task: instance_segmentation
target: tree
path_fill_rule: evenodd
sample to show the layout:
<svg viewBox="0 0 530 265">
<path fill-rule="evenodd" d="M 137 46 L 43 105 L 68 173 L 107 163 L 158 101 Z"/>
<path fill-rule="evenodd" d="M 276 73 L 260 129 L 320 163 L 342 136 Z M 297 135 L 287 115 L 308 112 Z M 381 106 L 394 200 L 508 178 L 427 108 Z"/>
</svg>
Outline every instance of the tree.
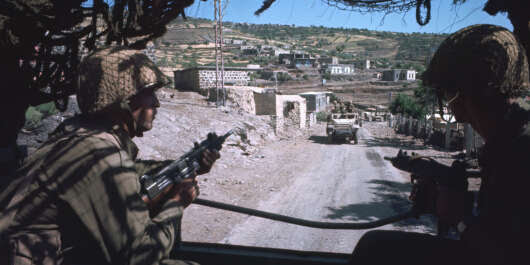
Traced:
<svg viewBox="0 0 530 265">
<path fill-rule="evenodd" d="M 414 97 L 417 103 L 423 106 L 427 112 L 431 111 L 434 112 L 436 107 L 437 107 L 437 96 L 435 90 L 432 88 L 424 86 L 423 85 L 421 81 L 421 79 L 418 83 L 418 88 L 417 86 L 414 90 Z"/>
<path fill-rule="evenodd" d="M 420 104 L 416 99 L 410 96 L 403 94 L 398 94 L 396 98 L 392 101 L 389 108 L 392 114 L 401 114 L 410 116 L 416 119 L 422 119 L 427 112 L 425 106 Z"/>
</svg>

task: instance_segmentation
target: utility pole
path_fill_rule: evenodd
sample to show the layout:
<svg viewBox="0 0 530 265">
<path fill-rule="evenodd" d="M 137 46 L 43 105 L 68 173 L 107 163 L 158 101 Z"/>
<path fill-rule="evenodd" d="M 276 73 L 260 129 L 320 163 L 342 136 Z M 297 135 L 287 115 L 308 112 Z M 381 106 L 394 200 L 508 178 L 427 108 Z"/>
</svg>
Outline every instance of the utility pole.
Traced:
<svg viewBox="0 0 530 265">
<path fill-rule="evenodd" d="M 224 8 L 222 8 L 222 0 L 214 0 L 214 9 L 215 31 L 215 48 L 216 70 L 216 106 L 222 105 L 225 106 L 226 98 L 226 91 L 224 85 L 224 69 L 223 46 L 223 36 L 222 23 L 223 11 L 226 7 L 226 3 Z"/>
<path fill-rule="evenodd" d="M 215 27 L 214 25 L 215 31 L 215 52 L 216 72 L 215 78 L 216 98 L 216 105 L 218 108 L 219 104 L 219 71 L 218 50 L 218 45 L 219 41 L 218 34 L 218 19 L 217 21 L 218 8 L 217 3 L 218 5 L 218 0 L 214 0 L 214 15 Z"/>
</svg>

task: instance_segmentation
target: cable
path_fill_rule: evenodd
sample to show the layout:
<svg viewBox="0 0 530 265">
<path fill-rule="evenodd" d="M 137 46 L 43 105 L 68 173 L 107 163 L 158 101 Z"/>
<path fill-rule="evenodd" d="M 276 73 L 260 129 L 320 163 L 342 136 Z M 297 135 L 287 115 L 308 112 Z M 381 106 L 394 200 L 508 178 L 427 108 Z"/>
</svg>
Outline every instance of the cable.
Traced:
<svg viewBox="0 0 530 265">
<path fill-rule="evenodd" d="M 358 223 L 342 223 L 324 222 L 314 221 L 276 214 L 243 207 L 233 205 L 209 200 L 196 198 L 193 202 L 195 204 L 226 210 L 249 215 L 292 224 L 315 228 L 328 229 L 340 229 L 355 230 L 368 229 L 378 227 L 403 220 L 413 217 L 418 216 L 412 209 L 404 213 L 396 215 L 370 222 Z"/>
</svg>

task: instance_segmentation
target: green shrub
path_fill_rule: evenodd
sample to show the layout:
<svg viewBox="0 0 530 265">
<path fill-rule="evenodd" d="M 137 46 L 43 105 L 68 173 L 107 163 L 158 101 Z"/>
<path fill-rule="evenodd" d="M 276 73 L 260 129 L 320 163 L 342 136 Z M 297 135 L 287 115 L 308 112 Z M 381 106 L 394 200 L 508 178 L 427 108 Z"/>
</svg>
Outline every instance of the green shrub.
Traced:
<svg viewBox="0 0 530 265">
<path fill-rule="evenodd" d="M 336 101 L 338 102 L 341 100 L 333 93 L 329 95 L 330 99 L 330 102 Z"/>
<path fill-rule="evenodd" d="M 277 75 L 277 80 L 280 82 L 289 81 L 287 80 L 292 80 L 291 76 L 287 73 L 283 72 L 278 72 Z"/>
<path fill-rule="evenodd" d="M 329 114 L 327 112 L 323 111 L 316 113 L 316 117 L 317 121 L 319 121 L 323 122 L 327 121 L 327 118 Z"/>
<path fill-rule="evenodd" d="M 414 118 L 419 119 L 423 118 L 427 112 L 425 106 L 417 102 L 414 98 L 407 95 L 402 94 L 398 94 L 398 96 L 391 102 L 390 106 L 390 110 L 392 114 L 404 114 L 410 116 Z"/>
</svg>

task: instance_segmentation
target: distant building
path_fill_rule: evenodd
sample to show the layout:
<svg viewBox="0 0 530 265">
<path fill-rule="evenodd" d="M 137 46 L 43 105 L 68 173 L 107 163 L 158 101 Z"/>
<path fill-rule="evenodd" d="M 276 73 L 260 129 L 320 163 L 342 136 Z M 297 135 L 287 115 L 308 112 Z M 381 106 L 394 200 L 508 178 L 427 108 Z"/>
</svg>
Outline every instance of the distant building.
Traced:
<svg viewBox="0 0 530 265">
<path fill-rule="evenodd" d="M 247 64 L 246 68 L 247 67 L 249 69 L 259 69 L 261 68 L 259 64 Z"/>
<path fill-rule="evenodd" d="M 201 94 L 206 95 L 209 89 L 216 87 L 216 67 L 202 66 L 200 67 L 190 68 L 182 70 L 174 71 L 174 75 L 175 89 L 186 91 L 195 91 Z M 223 74 L 224 84 L 228 86 L 232 85 L 241 86 L 247 86 L 250 80 L 249 74 L 260 69 L 252 68 L 230 67 L 225 67 L 224 76 Z M 221 80 L 221 76 L 217 77 Z"/>
<path fill-rule="evenodd" d="M 257 47 L 253 45 L 241 45 L 240 48 L 240 50 L 253 49 L 257 49 Z"/>
<path fill-rule="evenodd" d="M 306 126 L 311 127 L 317 123 L 317 113 L 325 110 L 329 104 L 330 92 L 308 92 L 304 93 L 300 93 L 299 95 L 306 100 L 306 113 L 307 111 L 306 120 Z"/>
<path fill-rule="evenodd" d="M 245 46 L 240 46 L 240 51 L 241 49 L 242 54 L 247 55 L 257 55 L 261 52 L 259 50 L 256 46 L 248 45 L 243 45 Z"/>
<path fill-rule="evenodd" d="M 279 95 L 275 93 L 266 93 L 254 93 L 255 111 L 256 115 L 272 115 L 274 118 L 274 126 L 277 133 L 284 130 L 287 126 L 292 125 L 302 128 L 306 128 L 307 123 L 306 99 L 297 95 Z"/>
<path fill-rule="evenodd" d="M 338 57 L 334 56 L 330 57 L 322 57 L 317 60 L 323 65 L 329 65 L 331 64 L 338 65 L 339 63 Z"/>
<path fill-rule="evenodd" d="M 316 59 L 311 57 L 309 54 L 305 53 L 290 53 L 288 54 L 280 54 L 279 57 L 279 63 L 282 64 L 288 65 L 292 67 L 311 67 L 316 63 Z"/>
<path fill-rule="evenodd" d="M 289 51 L 270 45 L 262 45 L 259 53 L 261 57 L 262 56 L 279 56 L 279 54 L 288 54 L 289 52 Z"/>
<path fill-rule="evenodd" d="M 416 80 L 416 71 L 412 70 L 400 69 L 391 69 L 393 70 L 389 70 L 383 71 L 382 80 L 385 81 L 398 81 L 402 80 L 411 81 Z"/>
<path fill-rule="evenodd" d="M 328 66 L 327 64 L 326 72 L 330 73 L 332 75 L 353 75 L 354 73 L 354 65 L 352 64 L 329 64 Z"/>
<path fill-rule="evenodd" d="M 279 56 L 281 54 L 288 54 L 290 53 L 289 50 L 281 49 L 282 48 L 278 48 L 274 49 L 274 56 Z"/>
<path fill-rule="evenodd" d="M 405 80 L 411 81 L 416 80 L 416 71 L 414 70 L 403 70 L 401 74 L 400 79 Z"/>
<path fill-rule="evenodd" d="M 309 112 L 316 112 L 325 111 L 327 106 L 327 96 L 328 98 L 327 92 L 304 92 L 306 93 L 301 93 L 298 95 L 306 99 L 307 105 L 306 111 Z"/>
<path fill-rule="evenodd" d="M 235 45 L 244 45 L 244 40 L 240 40 L 234 39 L 233 41 L 232 39 L 232 44 Z"/>
<path fill-rule="evenodd" d="M 383 71 L 382 78 L 383 81 L 399 81 L 399 77 L 400 77 L 401 70 L 397 69 L 392 69 L 394 70 L 389 70 Z"/>
</svg>

